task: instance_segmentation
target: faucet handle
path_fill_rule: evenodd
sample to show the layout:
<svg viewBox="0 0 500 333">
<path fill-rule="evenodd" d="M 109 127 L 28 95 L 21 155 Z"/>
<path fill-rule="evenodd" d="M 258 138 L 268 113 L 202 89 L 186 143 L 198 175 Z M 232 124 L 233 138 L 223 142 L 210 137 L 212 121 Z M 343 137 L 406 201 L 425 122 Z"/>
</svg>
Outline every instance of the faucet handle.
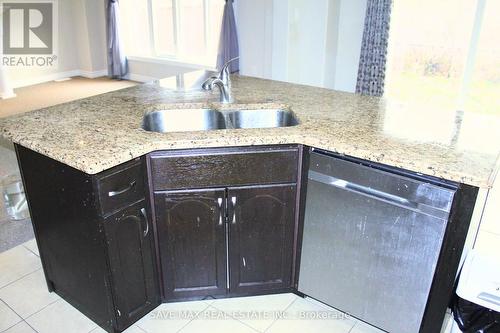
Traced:
<svg viewBox="0 0 500 333">
<path fill-rule="evenodd" d="M 229 67 L 232 62 L 239 59 L 240 57 L 238 56 L 236 57 L 231 59 L 226 62 L 222 67 L 219 74 L 219 78 L 222 80 L 225 85 L 228 85 L 230 81 L 229 71 Z"/>
<path fill-rule="evenodd" d="M 211 86 L 213 81 L 214 80 L 219 78 L 219 76 L 211 76 L 205 80 L 202 84 L 202 89 L 207 90 L 211 90 Z"/>
</svg>

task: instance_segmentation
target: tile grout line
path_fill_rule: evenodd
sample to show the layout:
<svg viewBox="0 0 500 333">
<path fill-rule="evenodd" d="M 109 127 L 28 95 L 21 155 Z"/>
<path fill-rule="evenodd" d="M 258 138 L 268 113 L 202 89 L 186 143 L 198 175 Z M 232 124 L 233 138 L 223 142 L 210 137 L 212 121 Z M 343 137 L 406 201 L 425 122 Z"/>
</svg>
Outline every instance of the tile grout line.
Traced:
<svg viewBox="0 0 500 333">
<path fill-rule="evenodd" d="M 298 297 L 300 296 L 298 296 L 282 311 L 284 312 L 288 310 L 299 298 Z M 277 318 L 263 331 L 265 332 L 263 333 L 268 332 L 268 331 L 279 319 Z"/>
<path fill-rule="evenodd" d="M 22 246 L 27 250 L 32 253 L 39 258 L 40 258 L 39 254 L 36 253 L 26 246 L 25 246 L 23 242 Z"/>
<path fill-rule="evenodd" d="M 36 314 L 38 314 L 40 312 L 53 304 L 62 300 L 62 298 L 58 298 L 58 299 L 46 305 L 42 308 L 35 312 L 31 314 L 23 320 L 25 320 L 26 321 L 30 318 Z"/>
<path fill-rule="evenodd" d="M 145 333 L 149 333 L 147 331 L 140 327 L 136 324 L 133 325 L 136 327 L 141 331 Z"/>
<path fill-rule="evenodd" d="M 348 316 L 347 319 L 352 319 L 354 322 L 353 326 L 351 327 L 347 333 L 350 333 L 358 323 L 359 321 L 358 319 L 343 311 L 337 309 L 320 301 L 310 297 L 307 296 L 303 299 L 313 305 L 320 307 L 326 310 L 327 311 L 332 311 L 340 313 Z"/>
<path fill-rule="evenodd" d="M 95 330 L 95 329 L 100 327 L 100 326 L 96 324 L 96 325 L 91 329 L 86 333 L 90 333 Z"/>
<path fill-rule="evenodd" d="M 4 330 L 0 331 L 0 333 L 6 332 L 8 330 L 12 328 L 22 322 L 22 320 L 18 322 L 13 325 L 8 327 Z"/>
<path fill-rule="evenodd" d="M 267 331 L 274 323 L 274 322 L 278 320 L 279 319 L 274 319 L 274 321 L 263 331 L 257 330 L 256 328 L 252 327 L 244 322 L 236 318 L 235 318 L 228 313 L 214 305 L 210 305 L 214 308 L 226 314 L 232 318 L 233 319 L 258 332 L 263 333 Z M 283 311 L 286 311 L 297 299 L 296 297 L 291 303 L 287 305 Z"/>
<path fill-rule="evenodd" d="M 36 269 L 35 270 L 28 273 L 24 275 L 23 275 L 15 280 L 12 281 L 2 286 L 0 286 L 0 290 L 20 280 L 26 277 L 31 274 L 36 272 L 42 269 L 42 267 L 40 267 Z"/>
<path fill-rule="evenodd" d="M 201 313 L 207 310 L 211 305 L 212 304 L 208 304 L 204 309 L 200 311 L 196 314 L 195 318 L 194 318 L 190 320 L 177 331 L 175 332 L 177 333 L 181 332 L 183 329 L 193 321 L 197 319 Z"/>
<path fill-rule="evenodd" d="M 208 307 L 211 307 L 218 311 L 219 311 L 225 314 L 231 318 L 231 319 L 236 321 L 251 329 L 256 332 L 260 333 L 264 333 L 255 328 L 236 318 L 235 318 L 231 315 L 225 311 L 218 308 L 215 306 L 211 305 Z"/>
<path fill-rule="evenodd" d="M 23 320 L 34 332 L 38 333 L 38 331 L 31 325 L 25 320 L 23 318 Z"/>
<path fill-rule="evenodd" d="M 21 318 L 21 321 L 20 321 L 3 331 L 1 332 L 4 332 L 23 322 L 31 328 L 34 332 L 38 333 L 38 331 L 29 324 L 26 320 L 28 318 L 32 315 L 29 316 L 25 319 L 10 306 L 7 302 L 0 298 L 0 301 L 5 304 L 8 308 L 20 318 Z M 42 269 L 40 267 L 32 272 L 25 275 L 7 284 L 0 288 L 1 289 L 8 286 Z M 49 305 L 53 303 L 53 302 L 49 304 Z"/>
<path fill-rule="evenodd" d="M 10 326 L 4 330 L 0 331 L 3 332 L 5 332 L 6 331 L 23 321 L 25 320 L 4 301 L 1 299 L 0 298 L 0 302 L 4 303 L 7 308 L 11 310 L 14 314 L 20 318 L 20 321 L 19 321 L 15 323 L 11 326 Z"/>
<path fill-rule="evenodd" d="M 2 302 L 18 316 L 21 318 L 21 321 L 12 326 L 7 329 L 9 329 L 23 321 L 29 326 L 36 332 L 38 333 L 38 331 L 31 326 L 27 321 L 26 319 L 27 319 L 31 317 L 37 313 L 41 311 L 52 304 L 60 300 L 61 298 L 58 299 L 42 307 L 42 308 L 31 314 L 25 318 L 14 310 L 6 301 L 0 298 L 1 303 Z M 3 287 L 1 289 L 10 285 L 30 275 L 42 269 L 40 268 L 31 273 L 30 273 Z"/>
</svg>

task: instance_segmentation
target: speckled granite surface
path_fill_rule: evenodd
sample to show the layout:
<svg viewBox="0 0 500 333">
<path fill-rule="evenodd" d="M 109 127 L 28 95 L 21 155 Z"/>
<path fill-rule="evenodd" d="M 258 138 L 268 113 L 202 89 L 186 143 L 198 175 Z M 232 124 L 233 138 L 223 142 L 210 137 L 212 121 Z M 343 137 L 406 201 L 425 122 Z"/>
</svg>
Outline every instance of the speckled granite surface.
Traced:
<svg viewBox="0 0 500 333">
<path fill-rule="evenodd" d="M 299 143 L 378 162 L 446 179 L 482 187 L 491 186 L 496 167 L 500 139 L 498 118 L 449 111 L 435 112 L 421 105 L 401 105 L 385 99 L 366 97 L 324 89 L 240 76 L 233 76 L 233 91 L 237 108 L 287 106 L 295 113 L 300 122 L 298 126 L 267 129 L 237 129 L 194 132 L 158 133 L 143 131 L 140 126 L 143 114 L 153 109 L 207 106 L 218 107 L 218 92 L 181 92 L 165 89 L 157 83 L 146 84 L 47 108 L 21 115 L 0 119 L 0 134 L 5 138 L 90 174 L 94 174 L 155 150 L 204 147 L 217 147 L 274 144 Z"/>
</svg>

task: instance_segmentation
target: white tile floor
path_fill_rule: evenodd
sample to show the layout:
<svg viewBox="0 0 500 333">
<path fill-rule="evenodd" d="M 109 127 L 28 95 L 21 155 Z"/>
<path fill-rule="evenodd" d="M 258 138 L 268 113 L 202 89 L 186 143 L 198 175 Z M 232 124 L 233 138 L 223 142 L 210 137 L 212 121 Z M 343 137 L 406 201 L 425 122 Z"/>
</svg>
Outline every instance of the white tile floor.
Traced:
<svg viewBox="0 0 500 333">
<path fill-rule="evenodd" d="M 179 332 L 183 333 L 212 332 L 250 333 L 254 332 L 281 333 L 306 332 L 311 333 L 375 333 L 382 332 L 311 299 L 304 299 L 292 294 L 273 295 L 204 301 L 162 304 L 127 330 L 126 333 L 168 333 Z M 100 333 L 105 331 L 55 294 L 47 291 L 36 244 L 33 240 L 0 254 L 0 333 Z"/>
</svg>

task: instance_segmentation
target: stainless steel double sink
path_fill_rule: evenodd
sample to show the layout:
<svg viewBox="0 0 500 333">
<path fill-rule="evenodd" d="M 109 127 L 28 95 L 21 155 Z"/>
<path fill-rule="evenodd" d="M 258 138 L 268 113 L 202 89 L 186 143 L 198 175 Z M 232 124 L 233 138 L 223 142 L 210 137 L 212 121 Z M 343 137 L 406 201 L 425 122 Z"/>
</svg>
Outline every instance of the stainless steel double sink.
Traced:
<svg viewBox="0 0 500 333">
<path fill-rule="evenodd" d="M 284 109 L 248 109 L 238 110 L 234 109 L 226 110 L 219 110 L 207 108 L 195 108 L 191 109 L 176 109 L 154 110 L 146 113 L 143 118 L 142 128 L 147 131 L 160 132 L 164 133 L 169 132 L 201 131 L 206 130 L 229 129 L 256 128 L 269 128 L 293 126 L 298 124 L 296 117 L 290 110 Z"/>
</svg>

